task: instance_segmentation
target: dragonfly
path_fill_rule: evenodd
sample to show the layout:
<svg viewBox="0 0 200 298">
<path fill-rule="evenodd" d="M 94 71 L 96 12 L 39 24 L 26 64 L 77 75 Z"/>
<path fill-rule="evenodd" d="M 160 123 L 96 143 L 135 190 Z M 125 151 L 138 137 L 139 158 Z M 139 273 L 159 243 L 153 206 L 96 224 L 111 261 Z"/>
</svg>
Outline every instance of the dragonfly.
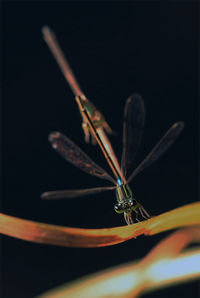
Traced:
<svg viewBox="0 0 200 298">
<path fill-rule="evenodd" d="M 106 191 L 115 190 L 116 198 L 117 203 L 113 206 L 116 213 L 124 215 L 125 222 L 129 225 L 134 223 L 132 216 L 133 211 L 135 214 L 136 221 L 140 221 L 140 218 L 144 219 L 149 219 L 150 215 L 140 203 L 136 199 L 129 185 L 133 178 L 158 159 L 174 142 L 184 128 L 184 123 L 181 121 L 174 123 L 142 162 L 133 170 L 133 163 L 137 152 L 141 143 L 142 136 L 145 118 L 145 108 L 143 100 L 141 96 L 137 94 L 133 94 L 127 99 L 124 110 L 123 137 L 123 143 L 121 163 L 121 170 L 124 176 L 119 176 L 115 175 L 115 179 L 96 163 L 73 142 L 66 136 L 59 132 L 52 132 L 49 136 L 49 140 L 53 148 L 66 160 L 81 170 L 89 174 L 108 181 L 114 184 L 114 186 L 101 187 L 82 189 L 61 190 L 44 192 L 41 196 L 44 199 L 53 199 L 72 198 L 89 195 L 97 194 Z M 131 173 L 127 179 L 125 178 L 129 172 Z"/>
</svg>

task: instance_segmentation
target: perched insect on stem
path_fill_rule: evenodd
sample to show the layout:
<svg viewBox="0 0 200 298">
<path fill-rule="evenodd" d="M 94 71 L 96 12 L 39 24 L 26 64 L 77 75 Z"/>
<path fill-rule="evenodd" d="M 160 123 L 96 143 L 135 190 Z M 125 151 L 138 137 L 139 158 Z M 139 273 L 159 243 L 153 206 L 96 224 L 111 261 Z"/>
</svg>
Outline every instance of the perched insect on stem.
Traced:
<svg viewBox="0 0 200 298">
<path fill-rule="evenodd" d="M 89 158 L 81 149 L 65 136 L 59 132 L 52 132 L 49 136 L 49 140 L 53 148 L 65 159 L 80 169 L 90 174 L 109 181 L 116 185 L 115 186 L 107 187 L 102 187 L 78 190 L 67 190 L 51 191 L 43 193 L 41 197 L 45 199 L 51 199 L 72 198 L 80 196 L 95 194 L 106 191 L 115 189 L 117 202 L 114 207 L 114 209 L 117 213 L 124 214 L 124 217 L 127 224 L 133 224 L 132 213 L 134 211 L 136 215 L 136 220 L 139 221 L 139 216 L 145 219 L 151 218 L 150 216 L 144 208 L 135 198 L 129 186 L 129 184 L 135 176 L 155 161 L 171 146 L 182 130 L 184 126 L 184 122 L 178 122 L 172 125 L 166 133 L 147 156 L 137 167 L 131 174 L 128 179 L 125 178 L 132 168 L 133 162 L 141 141 L 144 123 L 145 113 L 145 109 L 143 101 L 140 96 L 135 94 L 129 97 L 126 103 L 124 113 L 123 138 L 123 147 L 121 163 L 121 171 L 123 174 L 121 177 L 114 165 L 112 165 L 112 159 L 107 159 L 115 178 L 111 177 L 108 173 Z"/>
</svg>

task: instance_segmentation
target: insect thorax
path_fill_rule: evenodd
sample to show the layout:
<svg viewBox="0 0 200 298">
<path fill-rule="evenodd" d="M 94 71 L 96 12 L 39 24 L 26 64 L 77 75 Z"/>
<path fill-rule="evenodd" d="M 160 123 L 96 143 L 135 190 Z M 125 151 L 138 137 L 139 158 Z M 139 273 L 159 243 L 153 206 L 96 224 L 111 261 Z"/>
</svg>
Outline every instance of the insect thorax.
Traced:
<svg viewBox="0 0 200 298">
<path fill-rule="evenodd" d="M 119 187 L 119 184 L 116 188 L 116 193 L 117 201 L 118 203 L 122 203 L 128 200 L 131 200 L 133 197 L 132 192 L 129 186 L 127 185 L 129 184 L 123 184 L 121 185 Z"/>
<path fill-rule="evenodd" d="M 128 212 L 126 213 L 132 212 L 132 211 L 137 209 L 138 205 L 137 201 L 134 198 L 133 200 L 133 195 L 131 190 L 129 186 L 126 184 L 121 184 L 123 185 L 118 185 L 116 188 L 116 192 L 117 204 L 115 204 L 114 208 L 117 213 L 119 213 Z"/>
</svg>

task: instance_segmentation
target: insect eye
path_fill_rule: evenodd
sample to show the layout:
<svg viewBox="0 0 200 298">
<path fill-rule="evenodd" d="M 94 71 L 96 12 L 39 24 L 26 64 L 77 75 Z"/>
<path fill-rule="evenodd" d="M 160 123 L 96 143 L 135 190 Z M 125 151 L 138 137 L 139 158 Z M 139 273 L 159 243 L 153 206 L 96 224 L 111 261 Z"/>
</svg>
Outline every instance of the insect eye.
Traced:
<svg viewBox="0 0 200 298">
<path fill-rule="evenodd" d="M 134 200 L 129 200 L 128 203 L 129 206 L 131 207 L 135 205 L 135 204 Z"/>
<path fill-rule="evenodd" d="M 132 204 L 131 208 L 132 210 L 136 210 L 138 207 L 138 202 L 134 199 L 132 200 Z"/>
<path fill-rule="evenodd" d="M 118 203 L 116 204 L 115 204 L 114 208 L 115 212 L 119 214 L 124 212 L 124 210 L 122 204 Z"/>
</svg>

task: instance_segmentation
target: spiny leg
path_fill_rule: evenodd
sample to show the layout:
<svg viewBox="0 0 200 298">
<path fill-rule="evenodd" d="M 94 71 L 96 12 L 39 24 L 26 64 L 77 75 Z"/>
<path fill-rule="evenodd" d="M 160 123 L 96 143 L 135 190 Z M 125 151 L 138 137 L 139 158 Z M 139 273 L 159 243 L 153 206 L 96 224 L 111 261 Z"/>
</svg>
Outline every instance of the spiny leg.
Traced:
<svg viewBox="0 0 200 298">
<path fill-rule="evenodd" d="M 107 133 L 115 135 L 118 134 L 116 132 L 112 130 L 112 129 L 106 121 L 103 122 L 103 127 L 107 132 Z"/>
<path fill-rule="evenodd" d="M 135 211 L 136 215 L 136 221 L 139 222 L 140 222 L 139 217 L 139 213 L 136 209 Z"/>
<path fill-rule="evenodd" d="M 146 211 L 142 205 L 140 205 L 139 208 L 139 210 L 141 214 L 144 219 L 147 219 L 151 218 L 151 217 L 147 211 Z"/>
<path fill-rule="evenodd" d="M 85 138 L 85 142 L 88 143 L 89 143 L 90 134 L 89 131 L 87 123 L 83 122 L 82 124 L 82 128 L 84 132 Z"/>
<path fill-rule="evenodd" d="M 131 212 L 127 213 L 128 212 L 124 212 L 124 218 L 128 226 L 129 225 L 130 225 L 134 223 L 131 215 Z"/>
</svg>

